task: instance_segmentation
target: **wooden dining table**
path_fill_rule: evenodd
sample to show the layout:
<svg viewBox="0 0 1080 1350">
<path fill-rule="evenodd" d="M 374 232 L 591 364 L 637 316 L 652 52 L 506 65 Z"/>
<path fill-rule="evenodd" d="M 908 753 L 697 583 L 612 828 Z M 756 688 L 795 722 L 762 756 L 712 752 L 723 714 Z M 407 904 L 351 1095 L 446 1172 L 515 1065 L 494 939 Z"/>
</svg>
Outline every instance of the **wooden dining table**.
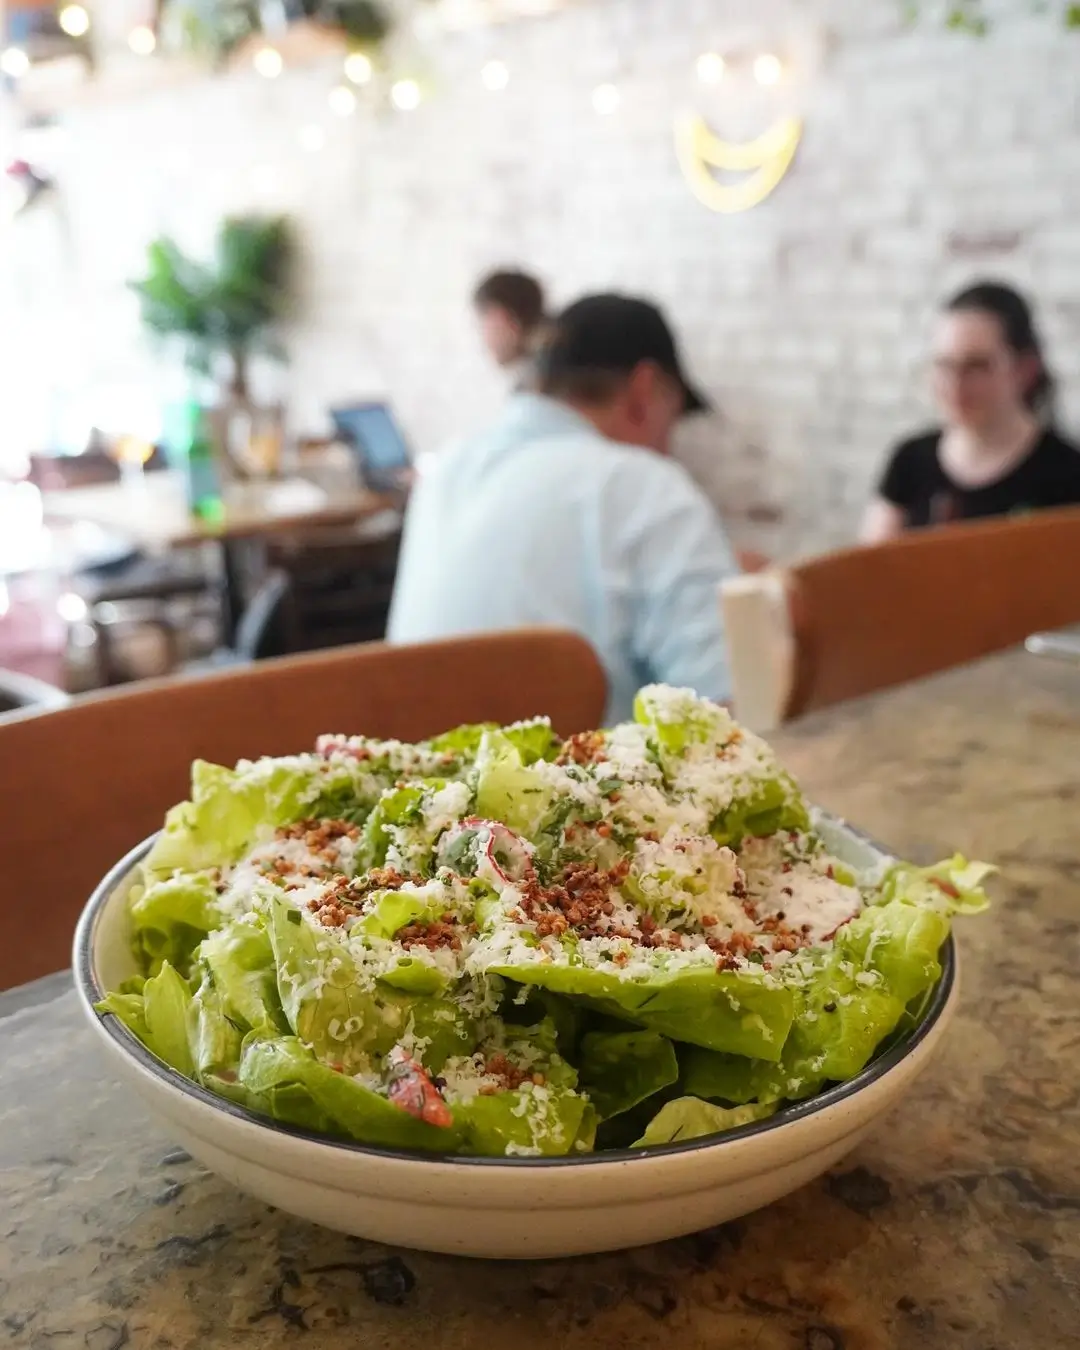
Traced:
<svg viewBox="0 0 1080 1350">
<path fill-rule="evenodd" d="M 0 1341 L 19 1350 L 203 1350 L 207 1347 L 433 1350 L 502 1346 L 525 1350 L 1063 1350 L 1080 1340 L 1080 939 L 1080 670 L 1013 652 L 804 720 L 773 739 L 811 797 L 914 859 L 930 861 L 957 849 L 1001 866 L 990 914 L 957 924 L 963 1001 L 943 1051 L 906 1100 L 836 1170 L 764 1211 L 673 1242 L 624 1253 L 537 1264 L 476 1262 L 390 1249 L 309 1225 L 243 1195 L 193 1161 L 125 1088 L 110 1079 L 64 974 L 0 995 Z"/>
<path fill-rule="evenodd" d="M 324 527 L 359 525 L 385 513 L 400 512 L 402 495 L 373 491 L 356 481 L 329 485 L 300 476 L 232 484 L 224 492 L 221 514 L 210 520 L 194 515 L 188 508 L 184 476 L 175 470 L 161 470 L 124 481 L 42 493 L 45 521 L 86 523 L 125 538 L 145 553 L 161 554 L 215 542 L 221 547 L 226 637 L 234 633 L 244 606 L 245 552 L 274 537 Z"/>
<path fill-rule="evenodd" d="M 333 491 L 308 478 L 300 477 L 234 484 L 224 491 L 222 515 L 210 521 L 191 514 L 187 506 L 183 475 L 167 469 L 127 481 L 43 493 L 45 519 L 87 521 L 125 536 L 150 553 L 192 547 L 208 541 L 263 538 L 301 528 L 356 523 L 399 504 L 397 499 L 356 484 Z"/>
</svg>

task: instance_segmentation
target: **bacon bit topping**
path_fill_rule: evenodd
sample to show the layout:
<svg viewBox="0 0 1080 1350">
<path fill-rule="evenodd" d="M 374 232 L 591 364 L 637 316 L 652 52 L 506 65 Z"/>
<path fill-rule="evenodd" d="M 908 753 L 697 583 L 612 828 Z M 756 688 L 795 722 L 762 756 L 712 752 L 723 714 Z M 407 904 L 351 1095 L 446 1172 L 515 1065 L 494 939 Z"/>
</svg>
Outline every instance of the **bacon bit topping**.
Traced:
<svg viewBox="0 0 1080 1350">
<path fill-rule="evenodd" d="M 952 899 L 960 900 L 960 893 L 956 886 L 947 880 L 935 876 L 930 878 L 932 884 Z"/>
<path fill-rule="evenodd" d="M 761 923 L 760 927 L 762 932 L 772 937 L 773 951 L 794 951 L 804 944 L 799 934 L 787 926 L 780 915 L 766 917 Z"/>
<path fill-rule="evenodd" d="M 340 862 L 340 840 L 356 841 L 361 833 L 356 825 L 344 820 L 320 820 L 310 819 L 279 827 L 275 832 L 275 839 L 280 843 L 300 841 L 311 855 L 311 860 L 296 861 L 287 857 L 271 857 L 259 862 L 259 870 L 264 877 L 281 882 L 299 878 L 294 884 L 301 885 L 305 879 L 328 877 L 337 870 Z"/>
<path fill-rule="evenodd" d="M 341 874 L 335 876 L 324 894 L 307 902 L 307 907 L 324 927 L 339 928 L 361 912 L 364 900 L 375 891 L 401 889 L 406 883 L 421 884 L 424 879 L 417 874 L 404 874 L 393 868 L 372 869 L 363 876 L 352 880 Z M 304 875 L 327 875 L 301 865 L 294 870 Z"/>
<path fill-rule="evenodd" d="M 574 763 L 583 766 L 600 761 L 603 757 L 605 749 L 604 739 L 601 733 L 593 731 L 577 734 L 566 741 L 556 761 L 560 765 Z"/>
<path fill-rule="evenodd" d="M 454 914 L 446 913 L 438 920 L 414 922 L 400 929 L 393 937 L 407 949 L 416 946 L 422 946 L 432 951 L 442 948 L 448 948 L 454 951 L 461 951 L 461 940 L 460 933 Z"/>
<path fill-rule="evenodd" d="M 561 936 L 571 927 L 581 936 L 598 936 L 611 930 L 600 922 L 615 912 L 610 893 L 624 881 L 629 869 L 629 861 L 625 859 L 614 868 L 602 871 L 595 863 L 572 863 L 565 869 L 560 884 L 543 887 L 534 876 L 527 879 L 523 886 L 522 907 L 528 920 L 535 923 L 538 937 Z"/>
<path fill-rule="evenodd" d="M 386 867 L 373 869 L 353 881 L 350 888 L 353 896 L 364 897 L 376 891 L 387 890 L 395 891 L 400 889 L 407 883 L 422 885 L 424 880 L 418 873 L 404 874 L 395 868 Z"/>
<path fill-rule="evenodd" d="M 534 1076 L 531 1070 L 525 1070 L 514 1064 L 505 1054 L 500 1052 L 487 1059 L 484 1066 L 484 1075 L 499 1078 L 501 1085 L 500 1090 L 516 1090 L 527 1081 L 534 1081 Z"/>
<path fill-rule="evenodd" d="M 560 914 L 552 913 L 539 915 L 536 921 L 536 934 L 542 938 L 550 936 L 561 937 L 570 929 L 569 921 Z"/>
<path fill-rule="evenodd" d="M 275 838 L 282 841 L 289 840 L 302 840 L 307 848 L 313 852 L 322 852 L 331 844 L 343 838 L 347 838 L 354 841 L 360 837 L 360 830 L 354 823 L 341 819 L 306 819 L 278 828 L 275 832 Z"/>
<path fill-rule="evenodd" d="M 349 897 L 350 881 L 343 874 L 334 879 L 327 891 L 307 902 L 307 908 L 322 926 L 329 928 L 340 928 L 345 926 L 350 918 L 355 917 L 360 911 L 358 906 L 352 903 Z"/>
</svg>

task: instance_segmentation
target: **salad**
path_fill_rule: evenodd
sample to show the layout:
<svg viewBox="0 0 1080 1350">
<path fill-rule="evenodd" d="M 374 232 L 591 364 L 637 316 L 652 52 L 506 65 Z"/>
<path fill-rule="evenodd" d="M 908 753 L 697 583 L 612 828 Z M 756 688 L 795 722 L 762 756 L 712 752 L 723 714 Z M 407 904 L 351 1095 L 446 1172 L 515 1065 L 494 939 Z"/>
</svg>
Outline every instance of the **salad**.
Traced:
<svg viewBox="0 0 1080 1350">
<path fill-rule="evenodd" d="M 953 915 L 983 910 L 986 867 L 957 857 L 929 869 L 896 862 L 861 875 L 830 855 L 795 784 L 764 741 L 737 725 L 723 708 L 686 691 L 657 685 L 640 691 L 633 722 L 560 741 L 544 718 L 507 727 L 467 726 L 418 745 L 341 735 L 320 737 L 314 752 L 225 766 L 194 764 L 191 800 L 171 809 L 129 895 L 130 924 L 142 975 L 106 997 L 98 1010 L 116 1016 L 162 1061 L 223 1098 L 290 1126 L 395 1149 L 511 1157 L 541 1157 L 674 1142 L 742 1126 L 858 1073 L 886 1042 L 914 1027 L 941 973 L 938 957 Z"/>
</svg>

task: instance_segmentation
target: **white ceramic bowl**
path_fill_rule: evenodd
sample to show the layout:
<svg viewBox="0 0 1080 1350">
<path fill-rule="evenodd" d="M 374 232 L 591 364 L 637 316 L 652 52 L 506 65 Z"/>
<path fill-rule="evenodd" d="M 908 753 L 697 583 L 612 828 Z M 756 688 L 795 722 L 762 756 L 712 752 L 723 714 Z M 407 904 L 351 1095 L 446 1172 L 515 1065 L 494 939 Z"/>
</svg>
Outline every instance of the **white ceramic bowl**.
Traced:
<svg viewBox="0 0 1080 1350">
<path fill-rule="evenodd" d="M 723 1135 L 657 1148 L 553 1159 L 440 1158 L 381 1150 L 316 1136 L 262 1119 L 205 1091 L 156 1059 L 116 1018 L 93 1011 L 103 993 L 137 972 L 130 945 L 126 896 L 136 868 L 152 842 L 148 840 L 118 864 L 99 886 L 81 917 L 75 937 L 74 968 L 80 997 L 114 1070 L 136 1090 L 174 1138 L 214 1172 L 270 1204 L 317 1223 L 379 1242 L 425 1250 L 485 1258 L 540 1259 L 620 1249 L 682 1236 L 751 1212 L 793 1191 L 838 1162 L 899 1102 L 936 1052 L 958 1000 L 956 958 L 951 938 L 942 954 L 943 973 L 926 1018 L 912 1036 L 883 1054 L 854 1079 L 764 1121 Z M 856 867 L 870 866 L 883 855 L 868 841 L 834 821 L 820 825 L 833 852 Z"/>
</svg>

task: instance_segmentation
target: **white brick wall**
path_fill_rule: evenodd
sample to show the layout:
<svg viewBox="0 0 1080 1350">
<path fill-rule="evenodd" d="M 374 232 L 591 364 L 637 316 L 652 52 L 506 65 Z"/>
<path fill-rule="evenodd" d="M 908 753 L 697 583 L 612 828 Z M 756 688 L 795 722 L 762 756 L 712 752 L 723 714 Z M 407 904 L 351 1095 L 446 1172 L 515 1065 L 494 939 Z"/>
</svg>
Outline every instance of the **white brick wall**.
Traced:
<svg viewBox="0 0 1080 1350">
<path fill-rule="evenodd" d="M 738 540 L 795 552 L 848 538 L 890 440 L 928 417 L 923 395 L 926 329 L 938 296 L 979 272 L 994 272 L 1034 290 L 1072 424 L 1080 424 L 1080 35 L 1064 36 L 1051 19 L 1005 19 L 985 41 L 900 27 L 892 0 L 594 0 L 556 19 L 444 40 L 432 60 L 435 93 L 418 113 L 334 119 L 325 102 L 333 71 L 297 71 L 272 84 L 248 76 L 220 80 L 71 118 L 63 188 L 79 283 L 65 320 L 59 383 L 93 389 L 152 378 L 125 279 L 138 271 L 146 238 L 167 230 L 194 244 L 208 237 L 220 213 L 263 206 L 295 214 L 305 251 L 288 382 L 296 425 L 315 431 L 332 400 L 388 391 L 418 448 L 429 449 L 487 416 L 501 395 L 472 332 L 466 297 L 481 270 L 506 261 L 538 269 L 560 302 L 585 289 L 615 286 L 652 293 L 670 309 L 693 367 L 725 415 L 687 430 L 683 452 L 723 509 Z M 800 101 L 807 118 L 804 146 L 789 178 L 766 204 L 743 217 L 716 217 L 697 203 L 681 179 L 672 151 L 671 117 L 691 98 L 718 126 L 758 131 L 772 113 L 704 95 L 692 78 L 698 52 L 734 43 L 814 55 L 818 22 L 828 39 L 822 61 L 776 102 Z M 28 216 L 4 253 L 26 389 L 57 349 L 58 284 L 36 282 L 57 256 Z M 616 78 L 626 98 L 616 117 L 599 119 L 589 105 L 593 85 Z M 511 89 L 496 98 L 480 88 L 478 70 L 495 53 L 513 70 Z M 312 121 L 326 125 L 329 142 L 318 154 L 302 150 L 297 133 Z"/>
</svg>

